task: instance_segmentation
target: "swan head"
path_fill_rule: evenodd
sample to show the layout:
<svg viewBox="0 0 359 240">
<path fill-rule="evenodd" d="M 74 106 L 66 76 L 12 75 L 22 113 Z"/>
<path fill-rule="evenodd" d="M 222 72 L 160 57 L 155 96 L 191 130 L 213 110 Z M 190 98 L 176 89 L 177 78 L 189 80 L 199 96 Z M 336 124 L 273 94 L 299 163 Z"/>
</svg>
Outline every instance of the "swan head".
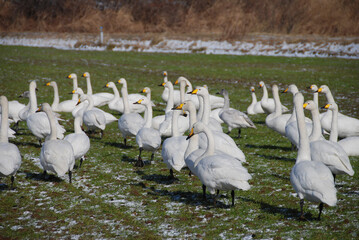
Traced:
<svg viewBox="0 0 359 240">
<path fill-rule="evenodd" d="M 317 92 L 322 93 L 328 93 L 330 91 L 328 86 L 326 85 L 321 85 L 317 91 Z"/>
<path fill-rule="evenodd" d="M 151 93 L 151 91 L 149 87 L 146 87 L 139 92 L 141 93 Z"/>
<path fill-rule="evenodd" d="M 83 95 L 84 93 L 82 89 L 80 88 L 78 88 L 70 92 L 70 94 L 76 94 Z"/>
<path fill-rule="evenodd" d="M 36 112 L 47 112 L 52 111 L 51 108 L 51 106 L 47 103 L 42 103 L 39 108 L 38 108 Z"/>
<path fill-rule="evenodd" d="M 82 77 L 89 78 L 90 76 L 91 75 L 87 72 L 86 72 L 82 74 Z"/>
<path fill-rule="evenodd" d="M 30 94 L 29 91 L 26 91 L 24 92 L 20 95 L 18 96 L 21 98 L 29 98 Z"/>
<path fill-rule="evenodd" d="M 251 88 L 250 86 L 250 91 L 253 92 L 255 92 L 255 88 L 252 86 Z"/>
<path fill-rule="evenodd" d="M 313 84 L 309 87 L 307 88 L 311 90 L 311 91 L 316 92 L 318 91 L 318 89 L 317 85 Z"/>
<path fill-rule="evenodd" d="M 196 87 L 196 89 L 195 89 L 191 92 L 187 93 L 189 94 L 203 96 L 207 94 L 209 94 L 207 88 L 203 87 Z"/>
<path fill-rule="evenodd" d="M 260 81 L 259 84 L 259 88 L 261 88 L 265 86 L 264 82 L 262 81 Z"/>
<path fill-rule="evenodd" d="M 219 94 L 223 96 L 229 95 L 228 94 L 227 90 L 223 89 L 220 89 L 222 90 L 216 93 Z"/>
<path fill-rule="evenodd" d="M 166 77 L 167 75 L 167 71 L 163 71 L 163 76 Z"/>
<path fill-rule="evenodd" d="M 151 102 L 146 98 L 142 98 L 144 99 L 139 99 L 138 101 L 133 103 L 134 104 L 139 104 L 144 105 L 151 104 Z"/>
<path fill-rule="evenodd" d="M 80 104 L 80 103 L 85 101 L 89 101 L 89 97 L 90 98 L 88 95 L 82 94 L 78 100 L 77 104 L 76 105 L 76 106 Z"/>
<path fill-rule="evenodd" d="M 158 86 L 162 86 L 166 88 L 170 88 L 172 86 L 173 88 L 173 84 L 169 81 L 165 82 L 164 82 Z"/>
<path fill-rule="evenodd" d="M 52 82 L 48 82 L 44 85 L 47 86 L 51 86 L 53 87 L 57 84 L 56 83 L 55 81 L 50 81 Z"/>
<path fill-rule="evenodd" d="M 111 88 L 115 87 L 115 84 L 113 82 L 109 82 L 103 87 L 107 88 Z"/>
<path fill-rule="evenodd" d="M 278 92 L 278 87 L 275 83 L 273 86 L 272 84 L 272 92 Z"/>
<path fill-rule="evenodd" d="M 126 79 L 125 78 L 121 78 L 116 82 L 119 84 L 123 84 L 123 85 L 127 83 Z"/>
<path fill-rule="evenodd" d="M 189 134 L 186 139 L 188 140 L 190 138 L 194 135 L 198 134 L 204 131 L 205 129 L 205 125 L 201 122 L 199 121 L 194 124 L 193 125 L 193 126 Z"/>
<path fill-rule="evenodd" d="M 332 111 L 337 110 L 338 110 L 338 107 L 336 103 L 330 103 L 326 104 L 326 105 L 321 108 L 323 109 L 327 109 Z"/>
<path fill-rule="evenodd" d="M 77 75 L 74 73 L 72 73 L 68 75 L 67 78 L 70 79 L 77 79 Z"/>
<path fill-rule="evenodd" d="M 293 95 L 297 93 L 299 91 L 296 85 L 294 84 L 292 84 L 288 86 L 289 87 L 285 89 L 282 93 L 286 93 L 288 92 L 293 94 Z"/>
<path fill-rule="evenodd" d="M 309 100 L 307 101 L 303 104 L 303 108 L 307 110 L 313 111 L 317 109 L 318 108 L 316 104 L 313 100 Z"/>
</svg>

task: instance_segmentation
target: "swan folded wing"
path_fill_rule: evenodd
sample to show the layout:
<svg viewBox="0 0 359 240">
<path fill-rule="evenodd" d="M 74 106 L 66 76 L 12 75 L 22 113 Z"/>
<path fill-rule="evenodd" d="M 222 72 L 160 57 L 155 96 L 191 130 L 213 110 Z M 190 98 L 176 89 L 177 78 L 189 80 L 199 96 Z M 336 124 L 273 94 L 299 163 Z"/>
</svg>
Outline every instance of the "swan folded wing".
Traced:
<svg viewBox="0 0 359 240">
<path fill-rule="evenodd" d="M 144 120 L 139 114 L 135 113 L 131 113 L 123 115 L 122 116 L 118 121 L 120 129 L 120 130 L 123 134 L 127 134 L 129 133 L 135 136 L 138 132 L 144 125 Z"/>
<path fill-rule="evenodd" d="M 311 161 L 307 161 L 302 164 L 296 164 L 292 169 L 296 168 L 293 180 L 292 179 L 296 186 L 297 187 L 293 186 L 299 195 L 304 195 L 306 199 L 311 201 L 318 202 L 322 202 L 327 204 L 330 206 L 335 206 L 337 201 L 336 194 L 336 189 L 334 185 L 334 179 L 332 174 L 328 167 L 320 162 Z"/>
<path fill-rule="evenodd" d="M 72 147 L 70 143 L 66 141 L 62 141 L 52 140 L 53 141 L 46 142 L 42 149 L 41 154 L 40 161 L 42 157 L 42 163 L 45 170 L 49 170 L 55 173 L 59 176 L 63 176 L 68 171 L 73 169 L 74 163 L 75 161 Z"/>
<path fill-rule="evenodd" d="M 226 110 L 228 111 L 224 111 L 220 114 L 220 118 L 224 121 L 227 121 L 232 124 L 238 125 L 238 127 L 245 128 L 249 127 L 252 128 L 256 128 L 254 124 L 248 116 L 244 113 L 237 110 Z"/>
<path fill-rule="evenodd" d="M 188 144 L 189 141 L 187 141 L 185 136 L 181 136 L 177 137 L 168 138 L 163 142 L 162 147 L 162 151 L 161 153 L 164 161 L 169 169 L 172 168 L 177 171 L 180 171 L 186 164 L 184 159 L 184 155 L 187 148 Z"/>
<path fill-rule="evenodd" d="M 157 130 L 150 128 L 143 128 L 137 133 L 141 135 L 141 138 L 142 144 L 145 144 L 152 148 L 157 149 L 160 147 L 161 143 L 161 138 L 159 133 L 158 130 Z"/>
<path fill-rule="evenodd" d="M 0 143 L 0 154 L 1 152 L 0 161 L 0 175 L 8 176 L 11 175 L 15 174 L 16 172 L 19 168 L 21 164 L 21 156 L 17 146 L 11 143 Z"/>
</svg>

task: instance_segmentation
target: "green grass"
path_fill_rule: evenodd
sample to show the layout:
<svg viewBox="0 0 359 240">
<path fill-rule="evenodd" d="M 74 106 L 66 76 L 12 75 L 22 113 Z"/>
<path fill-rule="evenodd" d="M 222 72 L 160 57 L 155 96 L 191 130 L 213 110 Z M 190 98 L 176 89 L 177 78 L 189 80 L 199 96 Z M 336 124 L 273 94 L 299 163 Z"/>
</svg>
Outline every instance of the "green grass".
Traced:
<svg viewBox="0 0 359 240">
<path fill-rule="evenodd" d="M 25 123 L 21 123 L 19 134 L 12 142 L 18 146 L 23 157 L 23 163 L 17 175 L 15 191 L 7 189 L 11 179 L 1 178 L 0 238 L 50 238 L 79 237 L 83 239 L 92 238 L 144 238 L 148 239 L 163 238 L 242 238 L 248 236 L 255 238 L 355 239 L 359 233 L 358 215 L 359 211 L 359 179 L 357 173 L 352 177 L 342 175 L 337 177 L 338 201 L 337 207 L 325 207 L 322 220 L 314 220 L 318 213 L 316 205 L 306 202 L 305 210 L 308 221 L 299 221 L 299 199 L 293 195 L 294 191 L 288 178 L 297 154 L 291 150 L 289 141 L 270 130 L 264 125 L 265 115 L 251 116 L 258 129 L 242 129 L 242 139 L 234 139 L 245 154 L 248 162 L 247 167 L 253 178 L 250 182 L 252 187 L 249 191 L 236 192 L 236 206 L 230 209 L 230 195 L 223 191 L 216 208 L 212 206 L 212 199 L 205 203 L 201 197 L 201 183 L 194 177 L 189 177 L 187 169 L 175 174 L 179 181 L 172 182 L 167 179 L 168 171 L 158 152 L 154 164 L 138 169 L 133 166 L 138 153 L 134 138 L 129 141 L 131 148 L 125 148 L 116 123 L 107 125 L 103 139 L 91 137 L 91 148 L 81 169 L 74 169 L 72 186 L 66 178 L 61 179 L 53 176 L 45 182 L 41 177 L 42 170 L 36 162 L 40 154 L 36 138 L 28 131 Z M 179 76 L 186 76 L 195 85 L 207 84 L 212 94 L 225 87 L 229 92 L 232 107 L 245 111 L 250 102 L 249 87 L 263 80 L 269 85 L 276 83 L 282 89 L 294 82 L 304 92 L 306 100 L 312 97 L 304 89 L 311 84 L 327 84 L 332 90 L 341 112 L 359 118 L 359 61 L 342 59 L 298 58 L 188 54 L 162 54 L 78 51 L 67 51 L 44 48 L 14 47 L 0 46 L 0 95 L 6 95 L 10 101 L 16 99 L 18 95 L 27 90 L 30 80 L 38 80 L 38 102 L 52 102 L 53 90 L 42 85 L 51 79 L 58 82 L 61 100 L 69 99 L 72 82 L 64 77 L 75 72 L 79 77 L 79 86 L 86 90 L 85 80 L 79 76 L 86 71 L 90 72 L 94 92 L 109 91 L 101 88 L 109 81 L 115 81 L 122 77 L 127 79 L 129 92 L 137 92 L 147 85 L 152 89 L 152 97 L 156 103 L 161 102 L 160 95 L 163 89 L 157 85 L 163 82 L 161 72 L 167 70 L 172 83 Z M 62 122 L 68 133 L 73 131 L 73 122 L 70 114 L 61 114 L 68 121 Z M 281 95 L 282 103 L 291 107 L 291 95 Z M 355 172 L 359 170 L 359 158 L 350 158 Z M 164 106 L 157 104 L 154 110 L 155 115 L 162 114 Z M 326 100 L 321 95 L 319 103 L 324 104 Z M 145 152 L 143 158 L 148 159 L 151 155 Z M 262 97 L 259 90 L 256 97 Z M 115 114 L 106 107 L 102 108 Z M 233 130 L 232 137 L 237 136 Z M 18 100 L 25 103 L 24 99 Z"/>
</svg>

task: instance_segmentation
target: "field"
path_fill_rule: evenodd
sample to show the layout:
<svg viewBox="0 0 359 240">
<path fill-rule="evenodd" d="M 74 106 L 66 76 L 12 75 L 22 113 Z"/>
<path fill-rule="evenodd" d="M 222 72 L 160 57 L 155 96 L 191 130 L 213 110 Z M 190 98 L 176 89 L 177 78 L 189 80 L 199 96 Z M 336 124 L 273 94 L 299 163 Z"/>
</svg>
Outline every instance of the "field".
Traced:
<svg viewBox="0 0 359 240">
<path fill-rule="evenodd" d="M 321 221 L 317 221 L 317 205 L 305 202 L 306 221 L 299 221 L 299 201 L 289 181 L 290 171 L 295 162 L 297 152 L 291 150 L 290 142 L 264 125 L 265 115 L 251 116 L 258 129 L 242 129 L 242 138 L 237 139 L 235 130 L 231 135 L 245 154 L 248 162 L 247 167 L 253 178 L 250 182 L 252 188 L 248 191 L 236 191 L 235 207 L 230 207 L 230 193 L 222 192 L 215 208 L 211 197 L 206 201 L 202 201 L 200 181 L 195 176 L 189 177 L 187 168 L 176 174 L 177 181 L 168 180 L 169 173 L 161 159 L 160 152 L 155 155 L 155 163 L 141 168 L 134 167 L 138 152 L 135 140 L 131 139 L 128 147 L 124 147 L 116 122 L 106 126 L 104 139 L 100 139 L 97 135 L 91 138 L 91 148 L 82 167 L 74 169 L 72 185 L 68 183 L 68 178 L 58 178 L 53 175 L 47 180 L 41 179 L 42 169 L 39 162 L 40 148 L 36 139 L 27 128 L 25 123 L 21 123 L 19 133 L 12 142 L 18 146 L 23 157 L 23 162 L 16 178 L 16 189 L 9 190 L 10 178 L 2 178 L 0 187 L 0 238 L 60 239 L 64 238 L 99 239 L 119 238 L 142 239 L 184 238 L 231 239 L 299 239 L 357 239 L 359 232 L 358 216 L 359 212 L 359 157 L 350 159 L 356 174 L 352 177 L 342 175 L 337 177 L 338 203 L 336 207 L 325 207 Z M 207 84 L 212 95 L 222 88 L 229 90 L 232 107 L 245 111 L 250 102 L 249 86 L 257 86 L 261 79 L 269 85 L 278 84 L 282 91 L 291 83 L 296 83 L 307 99 L 313 98 L 306 88 L 312 84 L 325 84 L 330 87 L 342 113 L 359 118 L 359 61 L 342 59 L 294 58 L 251 56 L 233 56 L 190 54 L 167 54 L 77 51 L 68 51 L 45 48 L 17 47 L 0 46 L 0 95 L 6 95 L 10 101 L 16 99 L 24 103 L 28 101 L 16 97 L 27 90 L 30 80 L 37 80 L 38 89 L 38 103 L 53 101 L 53 89 L 42 85 L 51 80 L 58 82 L 61 100 L 69 99 L 72 81 L 65 78 L 69 73 L 76 73 L 79 78 L 79 86 L 86 90 L 85 80 L 79 76 L 85 71 L 90 72 L 94 92 L 109 91 L 102 88 L 108 81 L 116 81 L 121 77 L 127 78 L 129 92 L 137 92 L 148 85 L 152 90 L 152 97 L 156 104 L 154 115 L 162 114 L 164 107 L 160 97 L 162 90 L 162 71 L 167 70 L 172 83 L 180 76 L 186 76 L 194 86 Z M 68 134 L 73 131 L 73 121 L 70 114 L 61 114 Z M 281 94 L 282 103 L 291 108 L 292 100 L 291 95 Z M 149 160 L 150 153 L 143 153 L 144 160 Z M 320 104 L 325 104 L 325 97 L 320 95 Z M 258 89 L 257 99 L 263 94 Z M 105 106 L 104 109 L 119 117 Z"/>
</svg>

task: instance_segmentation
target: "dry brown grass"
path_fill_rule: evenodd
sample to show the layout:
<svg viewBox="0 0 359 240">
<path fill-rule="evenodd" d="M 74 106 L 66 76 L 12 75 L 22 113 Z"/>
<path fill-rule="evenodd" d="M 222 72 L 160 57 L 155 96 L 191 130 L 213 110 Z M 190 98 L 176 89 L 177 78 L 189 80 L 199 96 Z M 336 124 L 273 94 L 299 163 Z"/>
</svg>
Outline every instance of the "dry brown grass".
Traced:
<svg viewBox="0 0 359 240">
<path fill-rule="evenodd" d="M 359 36 L 359 0 L 256 0 L 185 0 L 181 1 L 175 0 L 141 1 L 119 0 L 104 0 L 100 1 L 88 0 L 54 0 L 50 1 L 44 0 L 30 0 L 24 1 L 0 0 L 0 31 L 7 32 L 35 31 L 42 32 L 78 32 L 95 33 L 99 31 L 99 27 L 103 26 L 106 32 L 113 33 L 141 34 L 146 33 L 157 33 L 216 34 L 227 40 L 240 39 L 247 33 L 257 32 L 287 34 L 316 34 L 332 36 Z"/>
</svg>

